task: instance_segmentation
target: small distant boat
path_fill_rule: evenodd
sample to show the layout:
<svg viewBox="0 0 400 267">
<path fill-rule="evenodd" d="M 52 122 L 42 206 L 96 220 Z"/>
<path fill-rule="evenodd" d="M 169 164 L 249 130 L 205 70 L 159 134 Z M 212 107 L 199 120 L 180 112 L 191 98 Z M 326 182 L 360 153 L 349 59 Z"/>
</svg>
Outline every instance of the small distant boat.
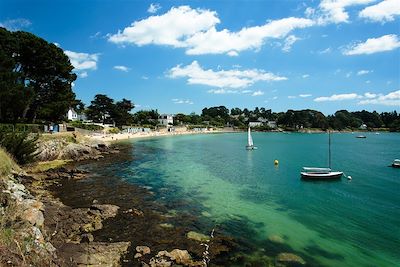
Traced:
<svg viewBox="0 0 400 267">
<path fill-rule="evenodd" d="M 253 139 L 252 139 L 250 127 L 248 129 L 248 144 L 246 146 L 246 150 L 253 150 L 258 149 L 256 148 L 258 147 L 254 146 Z"/>
<path fill-rule="evenodd" d="M 331 136 L 329 131 L 329 167 L 327 168 L 307 167 L 303 167 L 303 171 L 301 172 L 301 176 L 303 179 L 318 180 L 328 180 L 339 179 L 343 176 L 343 172 L 337 171 L 332 171 L 331 166 Z"/>
<path fill-rule="evenodd" d="M 395 159 L 392 164 L 392 167 L 396 168 L 400 168 L 400 159 Z"/>
<path fill-rule="evenodd" d="M 366 138 L 366 136 L 364 135 L 360 135 L 356 136 L 356 138 Z"/>
</svg>

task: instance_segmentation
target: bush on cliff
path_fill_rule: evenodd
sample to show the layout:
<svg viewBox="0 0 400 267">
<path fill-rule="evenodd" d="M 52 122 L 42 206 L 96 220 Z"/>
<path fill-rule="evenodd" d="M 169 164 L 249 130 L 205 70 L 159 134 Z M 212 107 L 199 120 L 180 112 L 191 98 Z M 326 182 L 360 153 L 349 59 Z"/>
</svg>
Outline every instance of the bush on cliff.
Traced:
<svg viewBox="0 0 400 267">
<path fill-rule="evenodd" d="M 37 146 L 36 142 L 38 138 L 38 135 L 32 136 L 25 132 L 20 133 L 12 132 L 0 132 L 0 146 L 4 148 L 7 152 L 11 154 L 13 158 L 17 161 L 18 164 L 25 164 L 33 161 L 36 155 Z"/>
</svg>

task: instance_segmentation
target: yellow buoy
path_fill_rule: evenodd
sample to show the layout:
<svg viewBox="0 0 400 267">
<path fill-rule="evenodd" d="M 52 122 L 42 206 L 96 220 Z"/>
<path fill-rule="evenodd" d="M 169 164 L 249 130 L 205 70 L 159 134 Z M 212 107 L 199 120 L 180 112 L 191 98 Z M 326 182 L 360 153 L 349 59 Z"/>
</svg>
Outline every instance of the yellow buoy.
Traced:
<svg viewBox="0 0 400 267">
<path fill-rule="evenodd" d="M 274 160 L 274 165 L 278 165 L 279 163 L 279 161 L 278 160 Z"/>
</svg>

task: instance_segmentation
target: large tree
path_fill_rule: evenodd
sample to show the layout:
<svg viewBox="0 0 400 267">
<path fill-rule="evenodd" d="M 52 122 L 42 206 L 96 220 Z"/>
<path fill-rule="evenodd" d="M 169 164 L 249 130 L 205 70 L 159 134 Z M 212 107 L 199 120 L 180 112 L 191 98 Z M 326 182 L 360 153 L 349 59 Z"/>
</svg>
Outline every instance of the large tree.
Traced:
<svg viewBox="0 0 400 267">
<path fill-rule="evenodd" d="M 93 101 L 91 101 L 91 105 L 88 108 L 86 113 L 88 118 L 89 119 L 95 121 L 93 122 L 110 123 L 114 122 L 111 116 L 114 111 L 114 100 L 105 95 L 101 94 L 96 94 Z"/>
<path fill-rule="evenodd" d="M 76 75 L 72 72 L 73 68 L 68 58 L 60 48 L 30 33 L 20 31 L 14 32 L 10 32 L 3 28 L 0 28 L 0 74 L 1 78 L 0 89 L 1 93 L 0 104 L 0 121 L 13 121 L 20 119 L 33 122 L 37 119 L 48 121 L 59 121 L 63 119 L 69 107 L 73 105 L 75 97 L 71 87 L 72 82 L 76 79 Z"/>
</svg>

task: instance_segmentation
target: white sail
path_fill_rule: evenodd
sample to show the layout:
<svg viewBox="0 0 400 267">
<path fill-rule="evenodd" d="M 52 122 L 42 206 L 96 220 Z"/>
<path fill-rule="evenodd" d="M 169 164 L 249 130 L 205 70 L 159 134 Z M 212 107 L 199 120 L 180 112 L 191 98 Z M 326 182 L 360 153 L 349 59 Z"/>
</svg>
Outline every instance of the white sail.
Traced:
<svg viewBox="0 0 400 267">
<path fill-rule="evenodd" d="M 251 134 L 250 127 L 248 129 L 248 145 L 249 147 L 253 147 L 254 146 Z"/>
</svg>

